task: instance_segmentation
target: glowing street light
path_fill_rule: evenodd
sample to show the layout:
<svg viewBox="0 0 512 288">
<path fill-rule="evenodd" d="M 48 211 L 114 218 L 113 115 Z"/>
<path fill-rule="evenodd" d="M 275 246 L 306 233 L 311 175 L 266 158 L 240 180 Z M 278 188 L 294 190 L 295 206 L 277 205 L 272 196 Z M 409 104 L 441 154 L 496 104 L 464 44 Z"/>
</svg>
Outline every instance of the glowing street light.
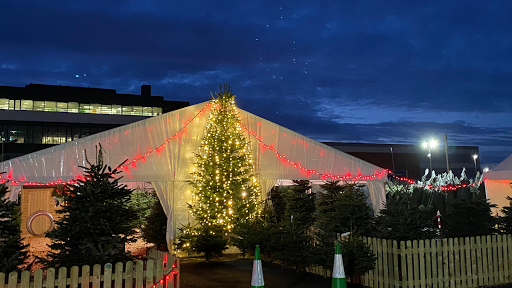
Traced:
<svg viewBox="0 0 512 288">
<path fill-rule="evenodd" d="M 428 149 L 428 152 L 427 157 L 429 158 L 430 162 L 430 170 L 432 174 L 432 157 L 431 150 L 437 148 L 438 146 L 438 141 L 433 139 L 427 142 L 428 141 L 425 141 L 423 142 L 422 145 L 424 149 Z"/>
<path fill-rule="evenodd" d="M 476 161 L 478 157 L 478 156 L 479 155 L 475 154 L 473 155 L 472 156 L 474 161 L 475 169 L 475 173 L 477 173 L 477 166 Z"/>
</svg>

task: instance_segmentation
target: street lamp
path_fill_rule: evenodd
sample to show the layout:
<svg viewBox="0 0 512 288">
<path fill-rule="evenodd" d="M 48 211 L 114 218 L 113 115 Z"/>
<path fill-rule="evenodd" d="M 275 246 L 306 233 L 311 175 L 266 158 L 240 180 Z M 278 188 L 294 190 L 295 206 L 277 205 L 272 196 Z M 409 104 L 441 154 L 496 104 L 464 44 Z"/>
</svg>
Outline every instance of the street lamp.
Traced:
<svg viewBox="0 0 512 288">
<path fill-rule="evenodd" d="M 477 166 L 476 161 L 478 157 L 478 156 L 479 155 L 475 154 L 473 155 L 472 156 L 474 161 L 475 169 L 475 173 L 477 173 Z"/>
<path fill-rule="evenodd" d="M 391 147 L 389 147 L 391 151 L 392 164 L 393 172 L 392 170 L 394 176 L 395 173 L 395 168 L 394 161 L 393 148 Z"/>
<path fill-rule="evenodd" d="M 425 141 L 422 144 L 422 145 L 424 149 L 428 149 L 428 152 L 427 157 L 429 158 L 430 162 L 430 170 L 432 173 L 432 158 L 431 149 L 437 148 L 438 146 L 438 141 L 436 140 L 430 140 L 429 142 Z"/>
</svg>

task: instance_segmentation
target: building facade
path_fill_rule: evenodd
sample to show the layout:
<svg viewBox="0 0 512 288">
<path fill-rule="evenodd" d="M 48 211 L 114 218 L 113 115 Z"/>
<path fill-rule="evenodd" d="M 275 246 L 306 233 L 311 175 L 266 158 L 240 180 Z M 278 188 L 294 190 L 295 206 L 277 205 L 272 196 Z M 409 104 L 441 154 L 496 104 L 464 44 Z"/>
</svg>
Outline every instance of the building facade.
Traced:
<svg viewBox="0 0 512 288">
<path fill-rule="evenodd" d="M 189 106 L 189 102 L 165 100 L 163 96 L 151 96 L 151 85 L 141 85 L 141 95 L 125 94 L 118 93 L 113 89 L 106 89 L 33 84 L 22 87 L 0 86 L 0 132 L 2 144 L 0 157 L 0 161 L 6 160 L 87 136 L 174 110 Z"/>
</svg>

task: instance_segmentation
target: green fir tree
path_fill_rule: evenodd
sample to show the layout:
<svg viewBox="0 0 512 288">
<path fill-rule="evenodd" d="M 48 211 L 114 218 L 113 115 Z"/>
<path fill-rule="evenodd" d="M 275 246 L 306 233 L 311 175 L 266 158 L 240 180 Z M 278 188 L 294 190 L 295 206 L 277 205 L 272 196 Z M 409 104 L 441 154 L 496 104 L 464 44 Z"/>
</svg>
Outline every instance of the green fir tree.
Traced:
<svg viewBox="0 0 512 288">
<path fill-rule="evenodd" d="M 24 245 L 22 241 L 20 228 L 21 218 L 19 203 L 6 199 L 6 195 L 8 191 L 6 184 L 2 183 L 0 186 L 0 273 L 7 273 L 18 270 L 18 266 L 22 264 L 27 257 L 27 253 L 26 249 L 29 245 Z"/>
<path fill-rule="evenodd" d="M 447 214 L 444 216 L 445 224 L 442 228 L 442 236 L 447 238 L 460 237 L 469 237 L 476 236 L 491 235 L 498 232 L 496 226 L 498 223 L 498 219 L 491 214 L 491 208 L 497 207 L 497 204 L 492 204 L 486 199 L 471 200 L 463 199 L 455 199 L 449 206 L 447 210 Z"/>
<path fill-rule="evenodd" d="M 436 230 L 433 224 L 430 212 L 432 208 L 430 207 L 418 206 L 413 200 L 412 194 L 404 190 L 387 194 L 386 202 L 384 209 L 380 210 L 376 222 L 376 226 L 375 237 L 392 240 L 401 241 L 411 240 L 430 239 L 436 237 Z"/>
<path fill-rule="evenodd" d="M 374 222 L 375 218 L 372 208 L 368 202 L 368 197 L 363 189 L 364 185 L 347 183 L 340 185 L 340 181 L 329 181 L 320 186 L 324 191 L 318 194 L 316 203 L 317 209 L 317 213 L 315 227 L 315 247 L 314 260 L 315 264 L 322 266 L 326 269 L 332 269 L 333 259 L 333 244 L 338 234 L 349 232 L 356 232 L 360 235 L 368 235 L 373 233 Z"/>
<path fill-rule="evenodd" d="M 186 225 L 182 225 L 182 227 L 177 229 L 181 232 L 180 233 L 177 238 L 175 244 L 177 250 L 180 251 L 186 252 L 189 257 L 192 252 L 194 252 L 195 246 L 195 241 L 197 237 L 197 233 L 194 227 L 189 223 Z"/>
<path fill-rule="evenodd" d="M 512 234 L 512 199 L 509 195 L 505 198 L 509 201 L 509 205 L 502 208 L 501 211 L 503 215 L 500 220 L 501 232 L 504 234 Z M 512 188 L 512 183 L 511 186 Z"/>
<path fill-rule="evenodd" d="M 133 190 L 128 206 L 136 211 L 138 218 L 136 222 L 137 228 L 142 228 L 147 224 L 146 217 L 152 212 L 152 208 L 155 203 L 159 201 L 157 196 L 154 191 L 142 190 Z"/>
<path fill-rule="evenodd" d="M 355 230 L 362 235 L 367 236 L 373 232 L 375 219 L 373 210 L 364 189 L 364 185 L 347 183 L 340 186 L 340 181 L 329 181 L 321 186 L 325 193 L 319 193 L 317 204 L 318 211 L 317 220 L 317 224 L 323 229 L 327 229 L 335 233 L 343 233 Z"/>
<path fill-rule="evenodd" d="M 90 167 L 81 167 L 85 169 L 84 175 L 86 180 L 79 180 L 78 184 L 65 186 L 64 206 L 56 212 L 62 215 L 61 219 L 56 221 L 56 229 L 46 234 L 52 241 L 50 247 L 54 252 L 49 252 L 49 258 L 44 263 L 49 267 L 66 267 L 88 265 L 123 262 L 131 259 L 130 253 L 125 251 L 125 244 L 134 240 L 131 236 L 135 233 L 137 215 L 135 211 L 127 206 L 132 192 L 124 185 L 119 184 L 120 178 L 115 178 L 120 172 L 118 167 L 113 170 L 103 163 L 101 144 L 94 165 L 86 159 Z"/>
<path fill-rule="evenodd" d="M 341 251 L 346 275 L 349 277 L 352 283 L 361 284 L 360 276 L 365 274 L 375 268 L 377 257 L 373 252 L 368 244 L 364 242 L 361 238 L 352 235 L 346 240 L 341 242 Z"/>
<path fill-rule="evenodd" d="M 313 255 L 313 235 L 311 231 L 315 218 L 316 207 L 315 206 L 315 194 L 311 190 L 311 186 L 309 180 L 293 180 L 294 184 L 285 194 L 286 207 L 284 213 L 284 217 L 280 225 L 280 229 L 277 235 L 280 240 L 280 248 L 275 254 L 275 258 L 281 261 L 286 265 L 293 265 L 300 274 L 305 273 L 305 268 L 312 263 Z"/>
<path fill-rule="evenodd" d="M 168 219 L 163 208 L 158 198 L 157 201 L 153 203 L 150 214 L 145 218 L 146 225 L 142 229 L 142 237 L 148 242 L 155 244 L 158 250 L 164 251 L 168 251 L 167 243 L 166 238 L 167 225 Z"/>
<path fill-rule="evenodd" d="M 218 225 L 228 232 L 237 224 L 254 218 L 260 214 L 260 189 L 254 171 L 254 165 L 247 139 L 240 125 L 240 121 L 234 100 L 235 96 L 226 85 L 220 93 L 216 93 L 217 97 L 212 97 L 211 113 L 207 123 L 200 147 L 195 160 L 195 169 L 193 173 L 194 179 L 191 183 L 194 200 L 190 205 L 191 213 L 202 226 Z"/>
<path fill-rule="evenodd" d="M 222 252 L 228 248 L 227 246 L 228 240 L 223 238 L 224 227 L 217 225 L 204 225 L 195 229 L 195 236 L 192 248 L 196 251 L 200 253 L 204 253 L 205 259 L 207 262 L 211 260 L 211 258 L 219 256 Z"/>
</svg>

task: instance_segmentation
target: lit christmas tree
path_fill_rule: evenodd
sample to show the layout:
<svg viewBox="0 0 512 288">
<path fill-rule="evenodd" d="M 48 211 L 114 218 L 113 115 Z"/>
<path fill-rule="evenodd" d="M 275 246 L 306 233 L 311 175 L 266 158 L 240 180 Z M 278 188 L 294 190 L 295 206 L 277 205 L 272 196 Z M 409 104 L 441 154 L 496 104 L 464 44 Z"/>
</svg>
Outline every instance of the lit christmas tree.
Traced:
<svg viewBox="0 0 512 288">
<path fill-rule="evenodd" d="M 190 212 L 201 225 L 218 225 L 229 231 L 238 223 L 244 222 L 255 217 L 260 214 L 260 189 L 255 176 L 252 156 L 247 139 L 240 126 L 240 121 L 234 100 L 235 96 L 231 91 L 230 87 L 225 85 L 224 90 L 212 97 L 212 108 L 195 162 L 194 179 L 191 183 L 194 197 L 194 201 L 190 206 Z"/>
</svg>

